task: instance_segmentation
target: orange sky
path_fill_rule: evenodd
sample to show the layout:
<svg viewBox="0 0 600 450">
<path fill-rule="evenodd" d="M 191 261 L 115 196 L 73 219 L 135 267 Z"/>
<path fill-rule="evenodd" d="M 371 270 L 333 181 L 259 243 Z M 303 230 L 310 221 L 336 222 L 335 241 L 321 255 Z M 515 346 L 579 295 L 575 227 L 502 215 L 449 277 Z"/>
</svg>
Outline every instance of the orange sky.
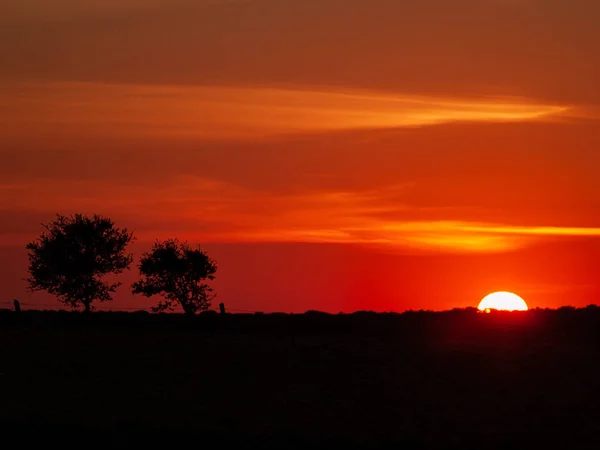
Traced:
<svg viewBox="0 0 600 450">
<path fill-rule="evenodd" d="M 269 311 L 442 309 L 472 305 L 491 290 L 510 290 L 522 295 L 531 306 L 585 305 L 596 301 L 600 288 L 596 270 L 600 257 L 600 126 L 600 57 L 600 3 L 593 0 L 429 0 L 414 2 L 393 0 L 7 0 L 0 5 L 0 253 L 0 285 L 6 302 L 14 296 L 43 305 L 54 300 L 25 292 L 26 245 L 56 213 L 106 213 L 140 237 L 134 251 L 143 251 L 154 238 L 177 237 L 202 244 L 220 263 L 216 286 L 220 299 L 232 308 Z M 148 306 L 122 290 L 111 307 Z"/>
</svg>

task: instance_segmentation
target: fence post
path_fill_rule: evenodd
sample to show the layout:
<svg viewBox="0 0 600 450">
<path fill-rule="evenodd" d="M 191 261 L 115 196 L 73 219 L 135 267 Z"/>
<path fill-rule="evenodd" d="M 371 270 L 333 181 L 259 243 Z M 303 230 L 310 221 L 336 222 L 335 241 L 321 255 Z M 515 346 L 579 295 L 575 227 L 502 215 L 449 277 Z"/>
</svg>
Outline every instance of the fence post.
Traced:
<svg viewBox="0 0 600 450">
<path fill-rule="evenodd" d="M 19 301 L 15 298 L 13 303 L 14 303 L 15 312 L 19 313 L 21 310 Z"/>
<path fill-rule="evenodd" d="M 221 314 L 225 314 L 226 312 L 224 303 L 220 303 L 219 305 L 220 311 Z"/>
</svg>

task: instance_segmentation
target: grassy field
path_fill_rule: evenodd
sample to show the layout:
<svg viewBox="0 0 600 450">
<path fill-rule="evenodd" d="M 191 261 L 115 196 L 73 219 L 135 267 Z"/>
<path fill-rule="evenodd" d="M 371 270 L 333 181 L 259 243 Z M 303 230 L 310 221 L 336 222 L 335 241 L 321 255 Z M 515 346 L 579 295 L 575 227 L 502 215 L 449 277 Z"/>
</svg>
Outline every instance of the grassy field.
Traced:
<svg viewBox="0 0 600 450">
<path fill-rule="evenodd" d="M 346 448 L 413 448 L 446 447 L 498 448 L 507 445 L 578 446 L 600 444 L 600 308 L 484 314 L 468 311 L 433 313 L 327 315 L 315 312 L 302 315 L 206 315 L 190 318 L 174 315 L 116 313 L 0 312 L 0 382 L 3 390 L 0 405 L 0 436 L 19 438 L 23 444 L 52 441 L 105 445 L 183 444 L 189 438 L 197 448 L 206 445 L 258 445 L 271 448 L 329 447 L 340 443 Z"/>
</svg>

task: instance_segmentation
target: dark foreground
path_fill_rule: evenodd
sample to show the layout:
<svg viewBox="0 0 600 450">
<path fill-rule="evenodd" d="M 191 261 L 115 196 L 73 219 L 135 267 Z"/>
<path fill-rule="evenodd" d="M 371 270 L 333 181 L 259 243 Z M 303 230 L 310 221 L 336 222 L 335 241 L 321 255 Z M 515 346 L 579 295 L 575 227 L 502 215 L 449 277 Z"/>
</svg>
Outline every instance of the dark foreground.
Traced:
<svg viewBox="0 0 600 450">
<path fill-rule="evenodd" d="M 344 448 L 497 448 L 508 447 L 563 448 L 600 447 L 600 307 L 577 310 L 481 314 L 471 311 L 436 313 L 325 315 L 205 315 L 191 319 L 174 315 L 98 313 L 89 316 L 73 313 L 0 312 L 0 380 L 2 391 L 0 406 L 0 440 L 26 448 L 35 445 L 117 448 L 149 446 L 204 448 Z"/>
</svg>

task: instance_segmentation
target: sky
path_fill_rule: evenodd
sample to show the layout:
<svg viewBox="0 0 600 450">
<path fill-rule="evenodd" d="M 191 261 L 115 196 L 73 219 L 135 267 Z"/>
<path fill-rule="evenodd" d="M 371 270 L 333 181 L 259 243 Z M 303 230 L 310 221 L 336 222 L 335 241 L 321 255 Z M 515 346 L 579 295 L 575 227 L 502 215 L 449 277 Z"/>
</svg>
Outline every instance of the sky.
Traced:
<svg viewBox="0 0 600 450">
<path fill-rule="evenodd" d="M 584 306 L 598 301 L 600 249 L 600 112 L 600 30 L 600 2 L 591 0 L 85 0 L 6 0 L 0 4 L 0 280 L 2 302 L 17 297 L 28 305 L 59 305 L 50 296 L 26 292 L 27 254 L 25 248 L 57 214 L 105 214 L 138 236 L 132 250 L 137 258 L 156 239 L 175 237 L 199 245 L 217 261 L 216 299 L 237 310 L 301 312 L 312 309 L 333 312 L 363 310 L 396 311 L 474 306 L 489 292 L 506 289 L 522 296 L 531 307 Z M 155 301 L 131 296 L 127 287 L 137 276 L 135 264 L 108 309 L 146 308 Z"/>
</svg>

